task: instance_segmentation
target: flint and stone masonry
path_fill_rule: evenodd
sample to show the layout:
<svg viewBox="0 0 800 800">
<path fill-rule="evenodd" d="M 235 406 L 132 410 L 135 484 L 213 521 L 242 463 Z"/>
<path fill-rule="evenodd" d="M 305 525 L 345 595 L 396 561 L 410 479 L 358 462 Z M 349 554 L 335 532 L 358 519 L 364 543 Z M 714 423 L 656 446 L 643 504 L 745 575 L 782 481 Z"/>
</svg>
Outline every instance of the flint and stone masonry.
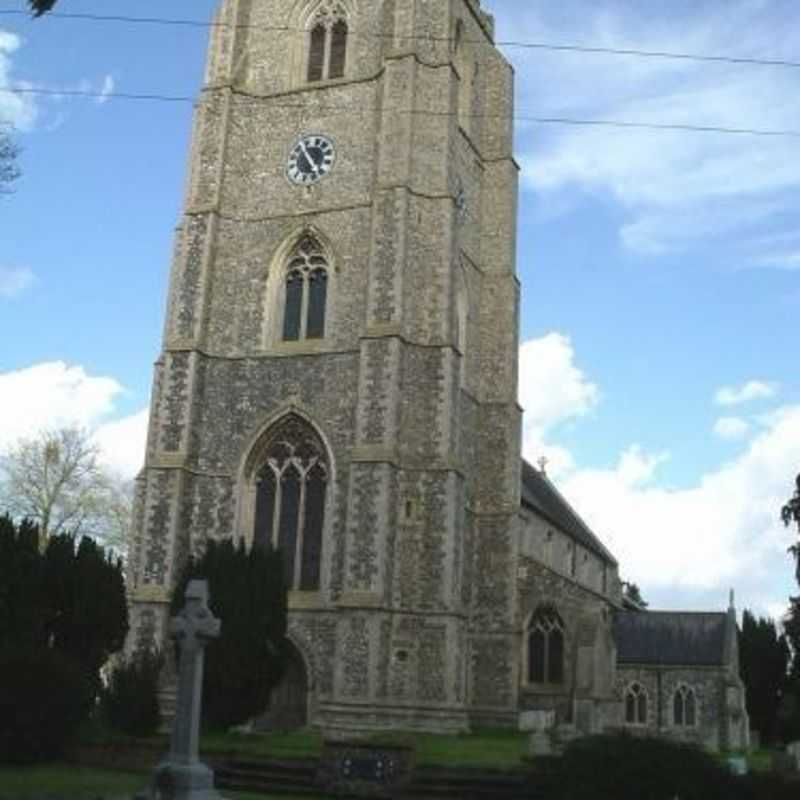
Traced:
<svg viewBox="0 0 800 800">
<path fill-rule="evenodd" d="M 625 722 L 625 684 L 617 674 L 613 618 L 623 612 L 617 563 L 542 473 L 521 461 L 517 373 L 519 284 L 515 272 L 518 167 L 513 158 L 513 70 L 494 45 L 494 22 L 477 0 L 223 0 L 213 29 L 205 85 L 196 109 L 185 205 L 176 235 L 162 352 L 156 364 L 145 466 L 138 479 L 132 538 L 133 609 L 130 648 L 167 641 L 168 596 L 184 560 L 210 540 L 228 537 L 280 544 L 287 566 L 293 665 L 266 718 L 318 725 L 331 733 L 395 728 L 461 732 L 476 724 L 516 725 L 521 710 L 553 711 L 558 724 L 584 733 Z M 710 672 L 739 681 L 733 665 L 719 663 Z"/>
</svg>

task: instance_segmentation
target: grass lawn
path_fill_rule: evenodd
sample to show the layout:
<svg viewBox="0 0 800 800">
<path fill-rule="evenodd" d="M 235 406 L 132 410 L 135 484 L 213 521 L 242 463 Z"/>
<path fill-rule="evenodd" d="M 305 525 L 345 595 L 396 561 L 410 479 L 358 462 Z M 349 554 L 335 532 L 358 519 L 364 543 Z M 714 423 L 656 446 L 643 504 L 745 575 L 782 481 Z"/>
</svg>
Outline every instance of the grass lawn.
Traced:
<svg viewBox="0 0 800 800">
<path fill-rule="evenodd" d="M 413 733 L 393 733 L 373 736 L 373 741 L 388 744 L 414 746 L 416 753 L 417 763 L 427 765 L 508 768 L 519 767 L 527 748 L 527 735 L 516 731 L 500 730 L 479 730 L 470 734 L 449 736 Z M 321 753 L 322 737 L 317 731 L 267 734 L 233 734 L 203 735 L 201 742 L 201 752 L 208 754 L 235 753 L 240 756 L 263 757 L 316 757 Z"/>
<path fill-rule="evenodd" d="M 0 799 L 19 800 L 28 797 L 68 798 L 72 800 L 87 800 L 129 798 L 146 786 L 149 776 L 145 774 L 116 771 L 108 771 L 58 764 L 23 768 L 12 768 L 0 767 Z M 253 794 L 239 792 L 223 791 L 223 797 L 232 800 L 263 800 L 268 797 L 274 800 L 296 800 L 296 796 Z M 315 800 L 312 796 L 306 800 Z"/>
</svg>

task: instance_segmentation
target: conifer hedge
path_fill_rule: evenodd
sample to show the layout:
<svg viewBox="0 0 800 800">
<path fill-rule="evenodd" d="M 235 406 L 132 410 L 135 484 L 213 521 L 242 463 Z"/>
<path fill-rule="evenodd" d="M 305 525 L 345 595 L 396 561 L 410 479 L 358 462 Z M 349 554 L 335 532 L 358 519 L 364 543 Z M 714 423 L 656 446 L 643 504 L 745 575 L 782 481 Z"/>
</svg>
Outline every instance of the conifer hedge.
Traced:
<svg viewBox="0 0 800 800">
<path fill-rule="evenodd" d="M 190 579 L 205 578 L 209 585 L 209 607 L 222 624 L 220 637 L 210 642 L 206 649 L 203 695 L 203 713 L 205 726 L 214 730 L 224 730 L 252 719 L 266 710 L 271 690 L 281 681 L 287 661 L 287 604 L 281 556 L 276 550 L 258 546 L 248 549 L 241 541 L 237 546 L 230 540 L 211 540 L 201 558 L 189 560 L 173 593 L 172 614 L 178 613 L 183 606 L 186 587 Z"/>
<path fill-rule="evenodd" d="M 121 563 L 115 563 L 90 539 L 65 535 L 51 537 L 42 551 L 38 528 L 27 520 L 18 524 L 5 515 L 0 518 L 0 730 L 0 760 L 33 761 L 47 759 L 61 752 L 78 724 L 93 710 L 101 684 L 100 670 L 111 654 L 121 649 L 129 626 Z"/>
</svg>

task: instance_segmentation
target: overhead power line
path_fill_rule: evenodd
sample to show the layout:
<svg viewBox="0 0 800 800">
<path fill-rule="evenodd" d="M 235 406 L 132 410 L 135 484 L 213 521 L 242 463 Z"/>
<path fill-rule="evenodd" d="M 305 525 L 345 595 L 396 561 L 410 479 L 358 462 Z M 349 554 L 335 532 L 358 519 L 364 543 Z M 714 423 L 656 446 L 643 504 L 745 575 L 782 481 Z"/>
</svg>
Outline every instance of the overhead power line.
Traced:
<svg viewBox="0 0 800 800">
<path fill-rule="evenodd" d="M 800 130 L 785 129 L 781 130 L 674 123 L 644 122 L 628 120 L 585 119 L 566 117 L 534 116 L 525 114 L 513 115 L 471 114 L 472 118 L 504 119 L 514 122 L 527 122 L 552 125 L 605 127 L 624 129 L 634 129 L 739 135 L 800 138 Z M 23 95 L 74 97 L 100 100 L 113 99 L 136 101 L 149 101 L 185 104 L 203 102 L 194 96 L 145 93 L 110 92 L 76 89 L 36 88 L 26 87 L 0 87 L 0 92 Z M 326 115 L 372 113 L 383 110 L 375 107 L 359 107 L 330 105 L 314 107 L 314 113 Z M 238 95 L 255 101 L 269 101 L 272 108 L 307 110 L 307 104 L 281 102 L 238 91 Z M 398 109 L 394 113 L 425 116 L 444 117 L 459 116 L 458 112 L 440 111 L 429 109 Z"/>
<path fill-rule="evenodd" d="M 800 68 L 800 61 L 725 55 L 691 53 L 633 48 L 621 48 L 564 43 L 515 40 L 501 40 L 494 43 L 500 47 L 589 54 L 633 57 L 771 67 Z M 173 26 L 206 29 L 220 27 L 249 28 L 277 32 L 302 32 L 302 29 L 285 26 L 273 26 L 254 23 L 234 24 L 223 22 L 181 18 L 128 16 L 70 12 L 50 12 L 47 17 L 68 20 L 148 25 Z M 454 38 L 417 35 L 388 34 L 369 32 L 360 34 L 380 38 L 398 38 L 408 40 L 421 40 L 437 42 L 451 42 Z M 31 16 L 27 11 L 16 9 L 12 10 L 0 10 L 0 15 L 13 16 Z M 483 44 L 486 40 L 464 40 L 474 44 Z"/>
</svg>

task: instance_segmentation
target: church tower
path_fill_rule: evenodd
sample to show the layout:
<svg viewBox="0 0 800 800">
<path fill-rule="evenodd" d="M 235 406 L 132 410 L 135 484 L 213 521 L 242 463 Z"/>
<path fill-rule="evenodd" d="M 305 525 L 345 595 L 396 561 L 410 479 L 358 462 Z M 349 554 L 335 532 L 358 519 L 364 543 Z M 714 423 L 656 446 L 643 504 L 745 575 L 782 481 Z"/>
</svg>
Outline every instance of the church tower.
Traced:
<svg viewBox="0 0 800 800">
<path fill-rule="evenodd" d="M 156 365 L 145 468 L 139 477 L 132 542 L 133 646 L 166 637 L 168 595 L 182 562 L 210 539 L 233 537 L 276 545 L 283 554 L 289 597 L 294 701 L 305 718 L 330 730 L 405 728 L 458 731 L 514 693 L 510 682 L 487 695 L 472 673 L 513 657 L 509 636 L 512 541 L 520 507 L 520 412 L 517 404 L 518 284 L 514 270 L 517 168 L 512 156 L 513 71 L 493 44 L 493 21 L 476 0 L 223 0 L 213 30 L 206 81 L 196 112 L 184 213 L 177 230 L 162 353 Z"/>
</svg>

